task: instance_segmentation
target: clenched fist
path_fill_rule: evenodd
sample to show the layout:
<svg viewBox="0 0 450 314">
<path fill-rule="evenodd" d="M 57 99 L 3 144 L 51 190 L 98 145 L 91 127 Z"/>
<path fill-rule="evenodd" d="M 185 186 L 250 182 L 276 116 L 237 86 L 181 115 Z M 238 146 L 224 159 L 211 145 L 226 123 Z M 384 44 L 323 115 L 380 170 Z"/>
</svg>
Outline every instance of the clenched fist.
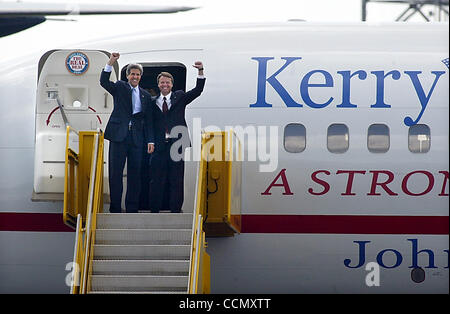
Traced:
<svg viewBox="0 0 450 314">
<path fill-rule="evenodd" d="M 203 63 L 200 61 L 196 61 L 193 66 L 194 67 L 198 69 L 199 71 L 198 75 L 199 73 L 199 75 L 203 75 L 203 69 L 204 71 Z"/>
<path fill-rule="evenodd" d="M 119 58 L 120 57 L 120 53 L 114 52 L 113 52 L 110 57 L 109 62 L 108 60 L 108 65 L 112 66 Z"/>
</svg>

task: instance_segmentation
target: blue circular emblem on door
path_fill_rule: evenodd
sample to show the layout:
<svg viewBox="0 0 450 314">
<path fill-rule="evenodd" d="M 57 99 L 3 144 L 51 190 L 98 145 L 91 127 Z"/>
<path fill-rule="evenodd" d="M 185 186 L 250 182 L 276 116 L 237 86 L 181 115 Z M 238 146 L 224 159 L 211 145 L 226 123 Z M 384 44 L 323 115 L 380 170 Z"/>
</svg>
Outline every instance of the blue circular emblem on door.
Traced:
<svg viewBox="0 0 450 314">
<path fill-rule="evenodd" d="M 68 55 L 66 59 L 66 66 L 67 70 L 73 74 L 77 75 L 81 75 L 85 73 L 88 70 L 89 66 L 89 59 L 86 54 L 85 54 L 81 52 L 73 52 Z"/>
</svg>

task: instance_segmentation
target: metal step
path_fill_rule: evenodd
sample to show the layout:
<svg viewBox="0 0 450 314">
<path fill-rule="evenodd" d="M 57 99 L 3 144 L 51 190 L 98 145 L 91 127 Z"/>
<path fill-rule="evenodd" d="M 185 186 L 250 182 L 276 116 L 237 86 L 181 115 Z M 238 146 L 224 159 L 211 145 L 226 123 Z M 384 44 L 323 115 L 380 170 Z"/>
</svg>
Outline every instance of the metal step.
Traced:
<svg viewBox="0 0 450 314">
<path fill-rule="evenodd" d="M 192 229 L 192 213 L 121 213 L 117 214 L 105 213 L 97 214 L 97 229 Z"/>
<path fill-rule="evenodd" d="M 103 293 L 187 293 L 191 247 L 192 227 L 192 213 L 186 214 L 158 213 L 114 214 L 104 213 L 97 216 L 97 225 L 90 279 L 90 293 L 98 294 Z"/>
<path fill-rule="evenodd" d="M 190 244 L 192 231 L 191 229 L 96 229 L 96 238 L 95 243 L 99 244 L 120 245 L 150 244 L 169 245 L 185 245 Z"/>
<path fill-rule="evenodd" d="M 93 275 L 148 275 L 171 276 L 188 276 L 189 270 L 189 260 L 93 260 L 92 265 L 92 271 Z"/>
<path fill-rule="evenodd" d="M 107 292 L 122 291 L 146 292 L 153 291 L 163 291 L 186 292 L 188 284 L 188 276 L 121 276 L 91 275 L 91 287 L 90 291 L 96 292 L 97 291 L 109 291 Z"/>
<path fill-rule="evenodd" d="M 99 260 L 115 259 L 128 260 L 188 260 L 190 257 L 190 245 L 102 245 L 96 244 L 94 247 L 94 259 Z"/>
</svg>

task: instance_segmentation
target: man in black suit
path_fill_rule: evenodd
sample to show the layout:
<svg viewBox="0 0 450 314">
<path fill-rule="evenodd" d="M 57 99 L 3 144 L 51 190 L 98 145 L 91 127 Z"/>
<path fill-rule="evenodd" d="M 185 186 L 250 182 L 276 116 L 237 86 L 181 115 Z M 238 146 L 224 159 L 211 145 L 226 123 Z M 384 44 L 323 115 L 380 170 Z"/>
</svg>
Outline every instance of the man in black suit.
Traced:
<svg viewBox="0 0 450 314">
<path fill-rule="evenodd" d="M 190 142 L 185 117 L 185 112 L 186 106 L 199 96 L 202 92 L 206 81 L 203 71 L 203 62 L 197 61 L 193 66 L 198 69 L 198 75 L 196 86 L 191 90 L 187 92 L 180 90 L 172 92 L 174 81 L 173 76 L 167 72 L 160 73 L 157 78 L 158 86 L 160 93 L 152 104 L 154 121 L 155 149 L 150 162 L 151 181 L 150 182 L 150 202 L 149 207 L 152 212 L 158 212 L 161 210 L 169 210 L 174 213 L 181 212 L 184 197 L 184 146 L 190 146 Z M 187 138 L 188 145 L 181 145 L 178 152 L 178 157 L 181 155 L 183 158 L 173 158 L 170 153 L 170 149 L 173 144 L 179 140 L 184 141 L 182 137 L 183 133 Z M 180 133 L 175 137 L 171 135 L 172 129 L 181 126 L 185 127 L 186 132 Z M 164 198 L 168 198 L 168 209 L 164 203 Z"/>
<path fill-rule="evenodd" d="M 154 149 L 153 120 L 151 106 L 151 95 L 146 91 L 138 86 L 143 72 L 142 66 L 138 64 L 130 64 L 127 68 L 127 82 L 119 80 L 114 83 L 109 80 L 113 64 L 120 58 L 120 53 L 112 53 L 108 62 L 100 77 L 100 84 L 114 97 L 114 107 L 105 130 L 105 138 L 110 141 L 109 152 L 109 181 L 111 201 L 110 208 L 110 213 L 120 213 L 123 189 L 123 172 L 125 163 L 127 160 L 127 189 L 125 201 L 126 212 L 138 212 L 141 181 L 142 148 L 146 144 L 148 153 L 152 153 Z"/>
</svg>

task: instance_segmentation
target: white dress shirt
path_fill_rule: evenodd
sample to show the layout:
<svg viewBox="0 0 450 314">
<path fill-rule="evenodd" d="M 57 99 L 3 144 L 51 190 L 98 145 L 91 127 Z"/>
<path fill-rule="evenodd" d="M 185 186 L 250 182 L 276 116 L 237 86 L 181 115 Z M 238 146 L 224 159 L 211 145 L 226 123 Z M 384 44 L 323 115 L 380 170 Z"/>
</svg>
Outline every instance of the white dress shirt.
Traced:
<svg viewBox="0 0 450 314">
<path fill-rule="evenodd" d="M 141 112 L 142 108 L 142 104 L 141 104 L 139 87 L 134 87 L 129 83 L 128 83 L 132 90 L 132 113 L 135 114 Z M 110 65 L 106 64 L 104 70 L 106 72 L 112 72 L 113 67 Z"/>
<path fill-rule="evenodd" d="M 160 110 L 163 111 L 163 107 L 162 109 L 163 103 L 163 98 L 166 97 L 166 102 L 168 106 L 168 110 L 170 110 L 171 106 L 171 96 L 172 92 L 171 91 L 168 95 L 164 96 L 161 93 L 160 96 L 156 99 L 156 103 Z M 206 77 L 203 75 L 198 75 L 197 79 L 203 79 Z"/>
<path fill-rule="evenodd" d="M 171 107 L 171 96 L 172 92 L 171 91 L 168 95 L 164 96 L 162 94 L 156 99 L 156 103 L 160 110 L 163 111 L 163 107 L 162 109 L 164 99 L 163 99 L 165 96 L 166 100 L 166 101 L 168 108 L 169 111 Z"/>
<path fill-rule="evenodd" d="M 140 98 L 140 93 L 139 88 L 138 86 L 134 87 L 129 84 L 132 90 L 132 104 L 133 114 L 135 114 L 141 112 L 142 106 Z"/>
</svg>

